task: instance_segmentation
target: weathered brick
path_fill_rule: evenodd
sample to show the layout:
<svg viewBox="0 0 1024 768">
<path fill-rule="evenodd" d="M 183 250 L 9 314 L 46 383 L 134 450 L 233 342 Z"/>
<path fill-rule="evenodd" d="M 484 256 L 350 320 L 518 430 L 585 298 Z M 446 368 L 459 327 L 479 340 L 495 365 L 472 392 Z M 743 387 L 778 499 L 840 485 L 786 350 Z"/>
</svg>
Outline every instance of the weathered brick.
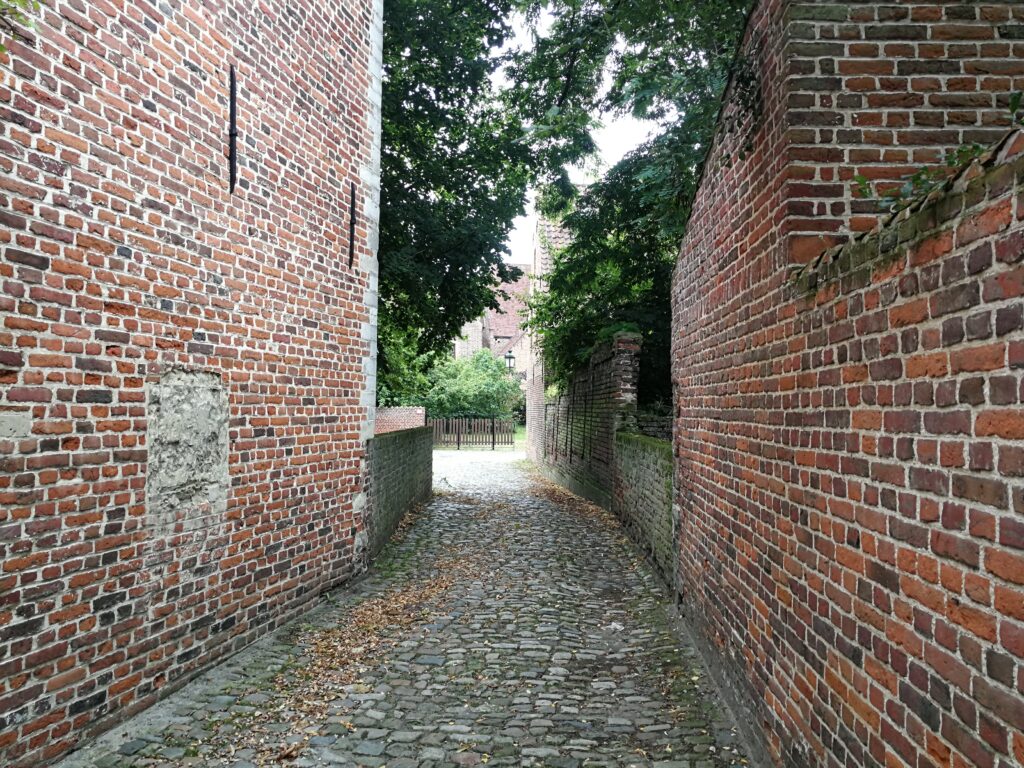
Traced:
<svg viewBox="0 0 1024 768">
<path fill-rule="evenodd" d="M 0 665 L 17 664 L 21 682 L 0 673 L 0 765 L 25 768 L 51 764 L 67 749 L 172 682 L 231 653 L 299 613 L 322 591 L 350 577 L 365 564 L 367 435 L 371 414 L 376 255 L 378 97 L 379 0 L 268 0 L 257 9 L 247 2 L 93 3 L 74 1 L 33 11 L 35 46 L 12 45 L 0 59 L 0 284 L 0 594 Z M 183 428 L 162 442 L 155 440 L 153 391 L 182 371 L 223 382 L 223 407 L 209 433 Z M 227 176 L 228 65 L 234 63 L 239 77 L 239 185 L 230 193 Z M 210 469 L 180 479 L 178 502 L 163 501 L 182 530 L 158 523 L 148 481 L 191 466 Z M 222 463 L 204 463 L 206 434 L 223 435 Z M 351 183 L 355 183 L 356 238 L 349 242 Z M 210 399 L 191 391 L 201 411 Z M 301 56 L 282 36 L 301 43 Z"/>
<path fill-rule="evenodd" d="M 789 4 L 761 2 L 752 13 L 752 35 L 769 61 L 786 61 L 782 75 L 766 63 L 761 72 L 770 117 L 752 135 L 754 152 L 727 172 L 705 171 L 690 217 L 672 285 L 676 480 L 674 493 L 679 515 L 678 588 L 691 618 L 727 659 L 786 659 L 785 664 L 734 664 L 769 731 L 780 765 L 799 755 L 821 765 L 1011 765 L 1009 701 L 975 695 L 976 679 L 990 679 L 996 690 L 1010 692 L 1007 659 L 1024 659 L 1024 635 L 1009 595 L 1024 577 L 1017 530 L 1004 521 L 1024 512 L 1024 490 L 1018 491 L 1024 423 L 1020 417 L 1024 280 L 1016 273 L 1024 252 L 1023 179 L 1013 155 L 994 158 L 873 233 L 878 208 L 856 196 L 853 176 L 896 181 L 967 141 L 997 142 L 1005 130 L 994 115 L 1024 67 L 995 29 L 1020 15 L 1011 3 L 847 3 L 850 23 L 800 21 L 789 27 L 774 25 Z M 739 138 L 721 134 L 707 166 L 737 152 Z M 858 638 L 865 660 L 850 670 L 841 636 Z M 795 286 L 781 274 L 788 264 L 811 264 L 822 261 Z M 813 57 L 816 43 L 845 43 L 847 56 Z M 901 695 L 877 694 L 852 707 L 849 693 L 872 685 Z M 843 125 L 816 124 L 805 115 L 818 106 Z M 836 178 L 848 180 L 839 195 L 831 186 Z M 842 633 L 823 617 L 841 617 Z M 987 658 L 998 641 L 1005 656 Z M 1003 147 L 1024 147 L 1012 135 Z"/>
</svg>

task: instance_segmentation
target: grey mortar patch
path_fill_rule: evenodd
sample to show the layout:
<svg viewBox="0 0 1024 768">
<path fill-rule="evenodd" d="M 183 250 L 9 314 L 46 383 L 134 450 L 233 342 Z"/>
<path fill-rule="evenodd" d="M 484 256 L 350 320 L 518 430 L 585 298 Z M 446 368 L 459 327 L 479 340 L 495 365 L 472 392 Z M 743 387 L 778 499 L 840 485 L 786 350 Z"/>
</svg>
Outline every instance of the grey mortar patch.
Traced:
<svg viewBox="0 0 1024 768">
<path fill-rule="evenodd" d="M 226 388 L 217 373 L 172 369 L 161 376 L 159 381 L 150 385 L 148 393 L 148 464 L 146 484 L 147 521 L 159 533 L 171 533 L 179 522 L 183 531 L 193 531 L 215 524 L 225 515 L 229 488 L 228 455 L 228 433 L 229 411 Z"/>
</svg>

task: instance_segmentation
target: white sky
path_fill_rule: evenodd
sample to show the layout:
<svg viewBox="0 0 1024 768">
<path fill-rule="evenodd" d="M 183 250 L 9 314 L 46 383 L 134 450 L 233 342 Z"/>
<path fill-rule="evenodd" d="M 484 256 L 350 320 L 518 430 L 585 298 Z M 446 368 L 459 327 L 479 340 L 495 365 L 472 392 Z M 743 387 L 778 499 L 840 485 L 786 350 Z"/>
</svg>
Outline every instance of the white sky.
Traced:
<svg viewBox="0 0 1024 768">
<path fill-rule="evenodd" d="M 599 152 L 599 172 L 611 167 L 630 151 L 640 145 L 648 138 L 653 126 L 628 116 L 606 121 L 594 136 Z M 528 265 L 532 263 L 533 243 L 537 219 L 530 200 L 527 215 L 515 219 L 513 228 L 507 241 L 510 252 L 506 258 L 507 262 L 519 265 Z M 577 184 L 593 180 L 595 169 L 572 167 L 570 171 L 570 178 Z"/>
<path fill-rule="evenodd" d="M 593 134 L 598 150 L 598 159 L 586 167 L 570 167 L 570 179 L 577 184 L 592 181 L 642 143 L 650 136 L 656 124 L 639 121 L 629 116 L 617 117 L 608 117 L 602 120 L 602 126 Z M 507 262 L 519 265 L 528 265 L 532 263 L 533 243 L 537 218 L 532 206 L 532 198 L 526 215 L 516 219 L 507 243 L 510 253 L 506 258 Z M 509 45 L 518 47 L 530 45 L 530 35 L 522 20 L 514 22 L 515 38 Z M 540 25 L 543 32 L 550 20 L 543 18 Z"/>
</svg>

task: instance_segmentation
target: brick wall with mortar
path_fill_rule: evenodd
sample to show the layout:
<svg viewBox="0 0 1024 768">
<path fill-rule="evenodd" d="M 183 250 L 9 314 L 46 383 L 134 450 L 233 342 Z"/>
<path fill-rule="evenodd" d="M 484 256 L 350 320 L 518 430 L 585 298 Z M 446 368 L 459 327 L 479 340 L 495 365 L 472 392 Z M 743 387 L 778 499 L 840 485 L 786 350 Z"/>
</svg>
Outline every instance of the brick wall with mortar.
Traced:
<svg viewBox="0 0 1024 768">
<path fill-rule="evenodd" d="M 536 464 L 543 460 L 544 448 L 546 397 L 546 389 L 543 362 L 538 351 L 534 347 L 525 385 L 526 415 L 526 446 L 528 458 Z"/>
<path fill-rule="evenodd" d="M 525 381 L 527 452 L 529 458 L 538 464 L 543 460 L 545 437 L 545 419 L 547 395 L 547 384 L 541 346 L 538 339 L 530 338 Z M 557 224 L 540 218 L 537 222 L 534 235 L 532 263 L 529 272 L 529 283 L 528 296 L 546 290 L 546 275 L 550 272 L 554 255 L 569 242 L 569 233 Z"/>
<path fill-rule="evenodd" d="M 764 101 L 764 129 L 757 143 L 776 185 L 747 198 L 752 213 L 771 198 L 770 217 L 745 217 L 746 225 L 732 237 L 737 259 L 774 229 L 794 260 L 807 260 L 854 232 L 870 229 L 877 219 L 876 203 L 858 198 L 852 181 L 857 174 L 886 186 L 899 186 L 899 179 L 925 165 L 939 164 L 948 150 L 974 141 L 986 145 L 998 140 L 1009 126 L 1009 94 L 1024 87 L 1024 6 L 1020 3 L 917 1 L 883 3 L 866 0 L 844 3 L 762 0 L 749 30 L 748 50 L 767 86 Z"/>
<path fill-rule="evenodd" d="M 673 481 L 674 467 L 671 441 L 620 431 L 615 434 L 612 508 L 634 540 L 646 554 L 667 584 L 674 584 L 678 550 L 677 515 L 673 507 Z"/>
<path fill-rule="evenodd" d="M 376 435 L 397 431 L 411 429 L 426 425 L 426 411 L 424 407 L 383 407 L 376 410 L 374 426 Z"/>
<path fill-rule="evenodd" d="M 48 0 L 38 14 L 34 48 L 13 42 L 0 60 L 0 452 L 0 761 L 9 766 L 44 765 L 87 735 L 155 700 L 199 670 L 287 620 L 324 589 L 350 576 L 363 563 L 364 440 L 373 435 L 379 129 L 382 8 L 375 0 L 227 2 L 107 3 Z M 227 193 L 228 64 L 238 66 L 239 183 L 234 195 Z M 355 182 L 358 220 L 352 268 L 348 262 L 349 182 Z"/>
<path fill-rule="evenodd" d="M 371 555 L 376 555 L 385 545 L 407 512 L 417 505 L 429 500 L 432 490 L 433 431 L 429 426 L 379 434 L 368 443 L 369 471 L 367 482 L 368 505 L 365 521 Z"/>
<path fill-rule="evenodd" d="M 635 429 L 636 400 L 639 366 L 640 336 L 621 332 L 612 341 L 595 352 L 587 369 L 576 375 L 566 391 L 544 405 L 544 438 L 542 454 L 538 465 L 550 477 L 574 492 L 610 510 L 614 480 L 614 443 L 616 430 Z"/>
<path fill-rule="evenodd" d="M 1024 763 L 1024 567 L 1021 403 L 1023 214 L 1021 140 L 915 214 L 845 248 L 818 294 L 808 299 L 790 283 L 787 269 L 877 221 L 868 204 L 856 201 L 849 179 L 858 171 L 876 179 L 936 160 L 938 151 L 1005 132 L 1002 105 L 1024 75 L 1020 3 L 803 4 L 767 0 L 752 13 L 746 42 L 757 45 L 765 113 L 753 132 L 753 153 L 735 160 L 743 135 L 719 135 L 697 197 L 673 286 L 676 485 L 680 532 L 679 588 L 689 616 L 718 650 L 734 680 L 751 696 L 777 760 L 791 766 L 980 766 L 1006 768 Z"/>
</svg>

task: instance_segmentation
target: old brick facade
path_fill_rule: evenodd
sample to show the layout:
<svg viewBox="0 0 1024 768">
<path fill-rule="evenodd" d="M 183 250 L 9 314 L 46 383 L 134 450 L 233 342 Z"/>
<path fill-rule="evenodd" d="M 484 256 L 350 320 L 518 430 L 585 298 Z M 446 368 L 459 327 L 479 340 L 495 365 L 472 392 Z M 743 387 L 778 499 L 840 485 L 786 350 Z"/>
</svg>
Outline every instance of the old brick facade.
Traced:
<svg viewBox="0 0 1024 768">
<path fill-rule="evenodd" d="M 546 390 L 547 383 L 540 346 L 527 334 L 529 349 L 527 360 L 525 385 L 526 407 L 527 451 L 529 458 L 535 462 L 540 462 L 544 454 Z M 551 271 L 553 258 L 558 249 L 565 247 L 569 241 L 569 233 L 556 223 L 539 218 L 534 235 L 532 263 L 529 272 L 529 295 L 546 290 L 546 276 Z"/>
<path fill-rule="evenodd" d="M 1019 135 L 924 206 L 847 246 L 817 268 L 818 291 L 809 297 L 791 282 L 788 269 L 877 222 L 870 203 L 856 200 L 852 176 L 895 177 L 968 140 L 995 141 L 1006 134 L 1008 93 L 1024 86 L 1024 6 L 1018 3 L 809 3 L 763 0 L 752 14 L 746 42 L 759 66 L 764 112 L 752 129 L 753 154 L 738 160 L 742 133 L 721 133 L 707 165 L 673 286 L 676 486 L 680 533 L 679 587 L 686 609 L 754 700 L 775 757 L 789 766 L 1012 766 L 1024 764 L 1024 432 L 1021 428 L 1024 217 L 1024 144 Z"/>
<path fill-rule="evenodd" d="M 108 722 L 144 706 L 200 669 L 291 617 L 319 593 L 363 567 L 365 440 L 373 434 L 381 9 L 378 0 L 241 0 L 108 3 L 63 0 L 44 3 L 31 47 L 13 42 L 0 64 L 0 560 L 0 765 L 41 766 Z M 238 69 L 238 187 L 228 192 L 228 68 Z M 351 242 L 349 205 L 357 214 Z"/>
</svg>

